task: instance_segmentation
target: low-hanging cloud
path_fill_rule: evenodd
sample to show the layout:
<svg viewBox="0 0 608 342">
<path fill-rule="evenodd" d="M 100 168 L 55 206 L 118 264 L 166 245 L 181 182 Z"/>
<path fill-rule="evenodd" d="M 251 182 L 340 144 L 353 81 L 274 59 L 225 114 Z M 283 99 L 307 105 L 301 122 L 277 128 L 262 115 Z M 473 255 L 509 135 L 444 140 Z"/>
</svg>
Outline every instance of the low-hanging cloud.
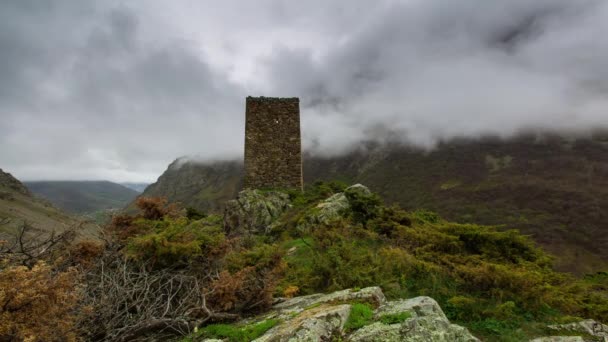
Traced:
<svg viewBox="0 0 608 342">
<path fill-rule="evenodd" d="M 24 179 L 107 179 L 119 181 L 152 181 L 172 159 L 187 154 L 206 161 L 242 157 L 244 122 L 244 99 L 245 95 L 297 96 L 301 98 L 304 146 L 315 153 L 342 153 L 361 141 L 395 139 L 428 147 L 445 138 L 486 134 L 509 136 L 523 129 L 581 132 L 608 126 L 608 39 L 608 3 L 602 0 L 518 0 L 486 2 L 474 0 L 449 1 L 431 0 L 377 1 L 313 1 L 296 3 L 279 0 L 241 1 L 128 2 L 112 1 L 82 2 L 63 0 L 47 4 L 26 0 L 0 4 L 0 160 L 0 166 Z"/>
<path fill-rule="evenodd" d="M 405 142 L 429 146 L 441 139 L 484 134 L 512 135 L 523 129 L 543 129 L 581 132 L 608 125 L 608 41 L 601 38 L 603 32 L 608 32 L 608 3 L 601 1 L 523 1 L 485 2 L 464 0 L 455 2 L 433 1 L 411 1 L 391 4 L 362 26 L 354 28 L 337 47 L 320 58 L 315 58 L 311 50 L 280 49 L 265 62 L 276 91 L 299 94 L 306 100 L 304 124 L 309 146 L 330 153 L 346 149 L 360 139 L 383 139 L 387 132 Z"/>
</svg>

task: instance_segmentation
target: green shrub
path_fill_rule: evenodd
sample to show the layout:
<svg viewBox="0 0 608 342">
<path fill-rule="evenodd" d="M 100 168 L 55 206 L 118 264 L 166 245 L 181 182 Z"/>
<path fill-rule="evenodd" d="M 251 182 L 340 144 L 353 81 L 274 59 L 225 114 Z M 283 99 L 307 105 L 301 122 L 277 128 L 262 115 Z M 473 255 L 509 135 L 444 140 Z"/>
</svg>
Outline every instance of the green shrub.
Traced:
<svg viewBox="0 0 608 342">
<path fill-rule="evenodd" d="M 352 331 L 358 329 L 371 323 L 373 315 L 373 309 L 369 304 L 361 303 L 352 304 L 350 315 L 345 325 L 345 331 Z"/>
<path fill-rule="evenodd" d="M 375 194 L 366 194 L 356 187 L 347 189 L 344 193 L 350 204 L 352 212 L 352 216 L 355 223 L 360 223 L 365 226 L 369 220 L 374 219 L 380 215 L 382 202 L 379 196 Z"/>
<path fill-rule="evenodd" d="M 422 223 L 437 223 L 441 220 L 438 214 L 427 210 L 421 209 L 420 209 L 413 212 L 413 217 Z"/>
<path fill-rule="evenodd" d="M 222 227 L 218 225 L 216 217 L 210 217 L 204 220 L 191 222 L 185 217 L 174 219 L 166 217 L 162 220 L 156 221 L 139 219 L 134 222 L 135 226 L 145 227 L 140 230 L 149 232 L 129 239 L 127 247 L 127 256 L 137 260 L 148 260 L 157 266 L 173 266 L 180 263 L 188 263 L 192 258 L 210 256 L 221 252 L 225 238 Z"/>
<path fill-rule="evenodd" d="M 190 220 L 199 220 L 205 218 L 207 215 L 205 213 L 201 212 L 194 208 L 190 207 L 189 207 L 187 208 L 186 209 L 186 217 Z"/>
<path fill-rule="evenodd" d="M 289 190 L 287 191 L 290 197 L 293 207 L 302 207 L 325 199 L 336 193 L 343 192 L 347 186 L 345 183 L 338 181 L 322 182 L 324 181 L 318 181 L 309 186 L 307 186 L 304 191 L 296 190 Z"/>
</svg>

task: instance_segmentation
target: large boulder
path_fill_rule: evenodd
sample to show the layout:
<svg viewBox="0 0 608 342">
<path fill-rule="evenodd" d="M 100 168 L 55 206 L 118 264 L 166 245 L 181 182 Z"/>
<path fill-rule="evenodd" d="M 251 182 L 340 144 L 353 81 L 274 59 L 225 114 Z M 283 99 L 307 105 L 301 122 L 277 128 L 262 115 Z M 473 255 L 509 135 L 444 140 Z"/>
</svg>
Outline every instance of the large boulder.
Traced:
<svg viewBox="0 0 608 342">
<path fill-rule="evenodd" d="M 299 342 L 332 341 L 332 338 L 341 336 L 345 324 L 350 314 L 351 306 L 347 304 L 339 305 L 320 305 L 305 311 L 301 313 L 272 329 L 262 336 L 254 341 L 259 342 L 276 342 L 280 341 Z"/>
<path fill-rule="evenodd" d="M 227 201 L 224 213 L 224 227 L 228 235 L 253 234 L 267 234 L 271 229 L 272 224 L 290 207 L 290 202 L 289 195 L 285 193 L 277 191 L 270 191 L 252 190 L 248 189 L 240 192 L 235 200 Z"/>
</svg>

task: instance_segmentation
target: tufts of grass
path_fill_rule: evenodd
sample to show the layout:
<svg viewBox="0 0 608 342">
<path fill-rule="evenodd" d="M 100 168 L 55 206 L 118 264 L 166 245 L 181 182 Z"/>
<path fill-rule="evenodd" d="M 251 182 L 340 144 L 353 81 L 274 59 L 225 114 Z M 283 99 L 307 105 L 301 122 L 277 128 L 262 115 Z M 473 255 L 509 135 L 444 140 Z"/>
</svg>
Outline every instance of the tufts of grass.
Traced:
<svg viewBox="0 0 608 342">
<path fill-rule="evenodd" d="M 394 314 L 383 315 L 385 316 L 380 317 L 379 321 L 383 323 L 384 324 L 395 324 L 403 322 L 409 318 L 411 317 L 411 313 L 406 311 L 407 312 L 403 312 Z"/>
<path fill-rule="evenodd" d="M 358 329 L 371 323 L 373 315 L 373 308 L 369 304 L 359 303 L 353 303 L 350 314 L 345 326 L 345 331 L 352 331 Z"/>
<path fill-rule="evenodd" d="M 274 319 L 269 319 L 256 324 L 241 326 L 225 324 L 215 324 L 209 325 L 200 330 L 197 336 L 200 337 L 211 338 L 226 339 L 231 342 L 246 342 L 251 341 L 261 336 L 280 322 Z M 192 341 L 192 339 L 185 339 L 181 342 Z"/>
</svg>

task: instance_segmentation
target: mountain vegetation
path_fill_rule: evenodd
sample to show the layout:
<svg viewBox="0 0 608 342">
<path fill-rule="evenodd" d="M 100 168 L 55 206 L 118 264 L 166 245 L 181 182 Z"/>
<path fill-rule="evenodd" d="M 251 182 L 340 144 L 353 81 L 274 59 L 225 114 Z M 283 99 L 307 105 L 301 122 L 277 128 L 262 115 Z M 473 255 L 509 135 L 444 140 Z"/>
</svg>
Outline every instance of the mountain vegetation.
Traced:
<svg viewBox="0 0 608 342">
<path fill-rule="evenodd" d="M 475 139 L 458 139 L 442 143 L 433 150 L 423 150 L 400 145 L 368 145 L 344 155 L 331 157 L 304 155 L 304 175 L 307 185 L 319 180 L 340 180 L 350 183 L 362 182 L 383 197 L 387 203 L 396 204 L 409 210 L 424 209 L 436 212 L 447 219 L 458 222 L 494 225 L 506 228 L 515 228 L 530 236 L 544 248 L 557 257 L 554 267 L 581 275 L 608 268 L 608 238 L 603 233 L 608 217 L 604 208 L 608 207 L 608 138 L 604 135 L 576 139 L 559 136 L 529 134 L 506 140 L 490 137 Z M 220 211 L 225 200 L 236 196 L 242 184 L 242 164 L 237 162 L 201 163 L 193 161 L 176 160 L 161 177 L 144 192 L 143 196 L 163 196 L 202 211 Z"/>
<path fill-rule="evenodd" d="M 9 240 L 0 244 L 0 283 L 12 283 L 18 289 L 36 281 L 41 286 L 29 288 L 32 298 L 46 298 L 35 305 L 25 305 L 11 292 L 0 292 L 0 337 L 4 339 L 126 341 L 147 338 L 195 341 L 218 337 L 239 341 L 285 329 L 281 320 L 261 320 L 260 324 L 242 325 L 240 319 L 266 313 L 278 298 L 340 290 L 379 286 L 391 301 L 423 295 L 433 297 L 441 306 L 450 320 L 467 327 L 475 335 L 486 341 L 520 341 L 552 333 L 547 325 L 576 322 L 584 318 L 608 321 L 608 276 L 602 272 L 582 279 L 552 270 L 552 259 L 528 237 L 514 230 L 451 222 L 428 210 L 404 210 L 396 206 L 385 205 L 380 197 L 361 185 L 348 187 L 334 183 L 316 183 L 305 192 L 273 190 L 248 190 L 241 193 L 238 199 L 227 204 L 224 216 L 184 209 L 161 198 L 138 198 L 139 214 L 116 216 L 106 228 L 104 241 L 83 241 L 60 244 L 25 252 Z M 351 303 L 356 314 L 342 335 L 333 337 L 346 339 L 373 322 L 369 308 Z M 411 313 L 394 313 L 375 324 L 399 324 L 408 320 Z M 35 330 L 26 318 L 33 316 L 45 323 Z M 67 314 L 44 310 L 60 303 Z M 317 312 L 326 306 L 318 302 L 307 308 Z M 298 312 L 289 317 L 297 320 Z"/>
<path fill-rule="evenodd" d="M 107 181 L 32 181 L 24 183 L 31 192 L 49 201 L 57 207 L 70 213 L 77 214 L 91 214 L 100 211 L 123 208 L 138 196 L 139 192 L 125 186 L 115 183 Z"/>
</svg>

